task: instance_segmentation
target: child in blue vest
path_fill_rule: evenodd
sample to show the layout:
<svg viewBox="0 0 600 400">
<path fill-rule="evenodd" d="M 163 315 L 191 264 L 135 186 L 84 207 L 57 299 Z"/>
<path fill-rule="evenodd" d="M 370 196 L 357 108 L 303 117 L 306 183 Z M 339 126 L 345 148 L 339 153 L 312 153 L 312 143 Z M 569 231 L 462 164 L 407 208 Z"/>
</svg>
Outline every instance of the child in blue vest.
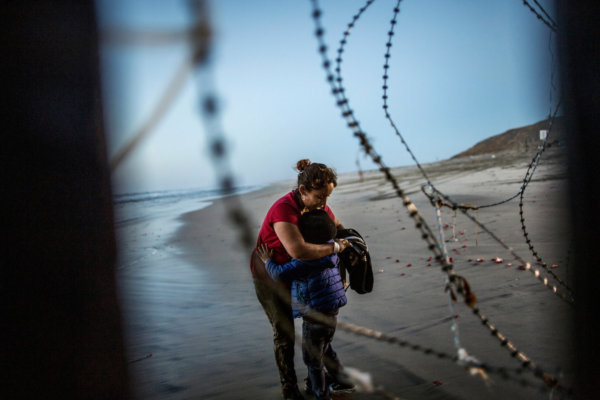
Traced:
<svg viewBox="0 0 600 400">
<path fill-rule="evenodd" d="M 337 323 L 338 309 L 348 303 L 338 268 L 338 256 L 334 254 L 315 260 L 307 261 L 295 259 L 285 265 L 278 265 L 271 258 L 273 252 L 264 245 L 257 249 L 258 256 L 265 262 L 266 270 L 276 282 L 292 282 L 292 308 L 294 318 L 303 317 L 302 351 L 303 361 L 308 368 L 309 378 L 307 384 L 307 393 L 313 393 L 315 400 L 329 400 L 332 394 L 350 393 L 355 390 L 354 386 L 341 383 L 338 377 L 343 366 L 331 345 Z M 306 242 L 315 244 L 332 243 L 337 231 L 334 222 L 324 210 L 316 209 L 302 214 L 300 222 L 300 230 Z M 334 382 L 328 386 L 326 382 L 324 365 L 331 374 Z"/>
</svg>

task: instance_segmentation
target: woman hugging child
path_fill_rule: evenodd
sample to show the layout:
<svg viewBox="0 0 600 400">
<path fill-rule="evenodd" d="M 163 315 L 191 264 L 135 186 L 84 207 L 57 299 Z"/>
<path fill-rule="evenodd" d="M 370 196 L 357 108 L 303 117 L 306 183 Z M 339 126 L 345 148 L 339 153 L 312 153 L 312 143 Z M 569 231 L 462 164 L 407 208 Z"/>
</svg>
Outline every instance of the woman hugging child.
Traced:
<svg viewBox="0 0 600 400">
<path fill-rule="evenodd" d="M 293 318 L 303 317 L 302 334 L 302 354 L 304 363 L 308 368 L 307 393 L 314 394 L 316 400 L 329 400 L 332 394 L 350 393 L 356 389 L 353 385 L 346 385 L 340 381 L 343 366 L 337 355 L 331 346 L 337 323 L 338 309 L 346 305 L 347 300 L 338 267 L 338 255 L 334 254 L 315 260 L 305 261 L 294 259 L 285 265 L 278 265 L 272 259 L 272 252 L 265 244 L 256 249 L 259 256 L 265 264 L 267 272 L 277 282 L 291 282 Z M 320 244 L 332 242 L 337 232 L 335 224 L 327 212 L 321 209 L 316 209 L 302 214 L 300 224 L 300 232 L 307 243 Z M 325 365 L 333 380 L 331 385 L 326 384 Z"/>
</svg>

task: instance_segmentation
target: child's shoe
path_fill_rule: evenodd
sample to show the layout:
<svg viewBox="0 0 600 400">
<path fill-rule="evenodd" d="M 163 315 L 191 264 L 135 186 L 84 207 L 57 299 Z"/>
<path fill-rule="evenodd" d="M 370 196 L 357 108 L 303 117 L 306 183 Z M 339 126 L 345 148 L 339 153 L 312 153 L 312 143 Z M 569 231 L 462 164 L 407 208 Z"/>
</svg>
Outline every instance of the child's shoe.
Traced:
<svg viewBox="0 0 600 400">
<path fill-rule="evenodd" d="M 305 392 L 309 395 L 314 395 L 314 393 L 312 389 L 312 384 L 309 376 L 308 376 L 303 380 L 305 381 L 304 388 Z M 325 371 L 325 373 L 326 385 L 330 386 L 332 384 L 331 383 L 335 382 L 333 378 L 329 372 Z"/>
<path fill-rule="evenodd" d="M 356 391 L 356 387 L 355 385 L 351 385 L 340 383 L 334 383 L 329 386 L 330 393 L 333 395 L 339 395 L 343 394 L 352 393 Z"/>
</svg>

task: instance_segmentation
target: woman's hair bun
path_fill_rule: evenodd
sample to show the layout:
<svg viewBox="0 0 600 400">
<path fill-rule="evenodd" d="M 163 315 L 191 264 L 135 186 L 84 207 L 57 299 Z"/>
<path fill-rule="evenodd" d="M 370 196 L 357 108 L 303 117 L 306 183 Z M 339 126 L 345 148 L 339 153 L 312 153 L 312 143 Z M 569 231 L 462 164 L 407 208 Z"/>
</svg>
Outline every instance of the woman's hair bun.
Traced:
<svg viewBox="0 0 600 400">
<path fill-rule="evenodd" d="M 312 163 L 309 159 L 304 159 L 297 162 L 296 168 L 293 168 L 298 171 L 298 175 L 297 188 L 304 186 L 309 192 L 314 189 L 320 190 L 322 188 L 326 185 L 332 183 L 335 188 L 337 185 L 337 175 L 335 171 L 324 164 L 318 163 Z"/>
<path fill-rule="evenodd" d="M 301 172 L 305 170 L 311 163 L 312 162 L 308 159 L 303 159 L 299 161 L 298 161 L 295 169 L 299 172 Z"/>
</svg>

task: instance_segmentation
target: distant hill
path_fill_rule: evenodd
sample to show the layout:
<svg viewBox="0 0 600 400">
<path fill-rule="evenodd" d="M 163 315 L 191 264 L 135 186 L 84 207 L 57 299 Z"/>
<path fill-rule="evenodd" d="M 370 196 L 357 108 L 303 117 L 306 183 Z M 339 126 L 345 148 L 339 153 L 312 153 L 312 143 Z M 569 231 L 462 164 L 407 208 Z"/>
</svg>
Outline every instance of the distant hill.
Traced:
<svg viewBox="0 0 600 400">
<path fill-rule="evenodd" d="M 548 120 L 544 120 L 534 124 L 509 130 L 503 133 L 493 136 L 478 143 L 469 149 L 452 157 L 451 159 L 487 154 L 497 153 L 503 151 L 511 151 L 524 152 L 536 150 L 542 142 L 540 139 L 540 130 L 548 130 L 549 124 Z M 565 132 L 564 117 L 556 117 L 549 136 L 549 141 L 551 142 L 557 139 L 564 138 Z"/>
</svg>

